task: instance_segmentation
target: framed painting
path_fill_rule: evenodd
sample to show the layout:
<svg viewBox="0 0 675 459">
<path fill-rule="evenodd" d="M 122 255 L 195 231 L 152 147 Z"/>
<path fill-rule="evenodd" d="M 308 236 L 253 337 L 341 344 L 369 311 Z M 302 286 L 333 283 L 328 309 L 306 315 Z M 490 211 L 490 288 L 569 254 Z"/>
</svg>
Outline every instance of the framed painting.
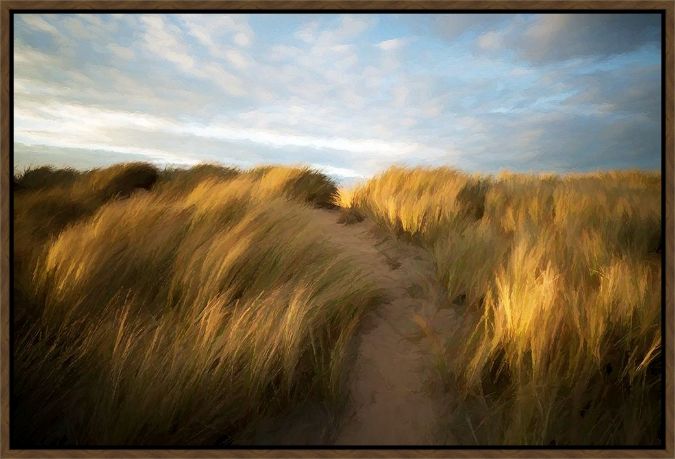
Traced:
<svg viewBox="0 0 675 459">
<path fill-rule="evenodd" d="M 55 1 L 2 2 L 2 341 L 2 457 L 673 457 L 673 444 L 673 17 L 674 1 L 633 2 L 291 1 Z"/>
</svg>

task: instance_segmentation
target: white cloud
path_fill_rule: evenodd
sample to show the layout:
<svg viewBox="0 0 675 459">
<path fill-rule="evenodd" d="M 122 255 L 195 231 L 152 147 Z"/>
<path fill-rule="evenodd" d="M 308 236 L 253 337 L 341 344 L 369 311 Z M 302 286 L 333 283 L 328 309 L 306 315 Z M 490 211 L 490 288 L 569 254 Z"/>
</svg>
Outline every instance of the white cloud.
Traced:
<svg viewBox="0 0 675 459">
<path fill-rule="evenodd" d="M 237 97 L 242 96 L 246 94 L 243 83 L 240 78 L 239 78 L 219 65 L 214 63 L 207 63 L 205 64 L 201 64 L 199 68 L 194 70 L 194 75 L 206 79 L 210 81 L 219 87 L 227 94 Z"/>
<path fill-rule="evenodd" d="M 251 38 L 252 34 L 248 34 L 243 32 L 239 32 L 235 34 L 234 38 L 234 42 L 240 46 L 244 47 L 250 45 L 251 41 Z"/>
<path fill-rule="evenodd" d="M 16 64 L 51 65 L 56 63 L 57 59 L 53 56 L 42 52 L 34 48 L 26 46 L 19 46 L 15 45 L 14 56 L 14 63 Z"/>
<path fill-rule="evenodd" d="M 243 69 L 249 66 L 250 62 L 249 58 L 239 51 L 235 49 L 224 49 L 224 54 L 228 61 L 238 69 Z"/>
<path fill-rule="evenodd" d="M 340 20 L 338 27 L 325 33 L 337 40 L 352 38 L 357 36 L 364 32 L 372 26 L 375 21 L 375 18 L 361 15 L 343 15 Z"/>
<path fill-rule="evenodd" d="M 298 39 L 304 42 L 309 43 L 316 41 L 318 35 L 318 31 L 320 26 L 319 21 L 315 20 L 314 21 L 308 22 L 304 24 L 295 32 L 294 36 Z"/>
<path fill-rule="evenodd" d="M 406 44 L 406 40 L 400 38 L 391 39 L 382 41 L 376 44 L 379 49 L 386 51 L 392 51 L 397 50 L 401 48 Z"/>
<path fill-rule="evenodd" d="M 393 102 L 396 106 L 400 107 L 404 107 L 409 97 L 410 92 L 409 88 L 405 85 L 402 84 L 395 87 L 393 91 Z"/>
<path fill-rule="evenodd" d="M 366 175 L 349 168 L 344 168 L 332 166 L 330 165 L 313 163 L 309 166 L 326 174 L 348 178 L 366 178 Z"/>
<path fill-rule="evenodd" d="M 178 17 L 189 33 L 193 36 L 215 56 L 221 55 L 220 50 L 229 43 L 235 44 L 241 47 L 246 47 L 250 45 L 254 38 L 254 33 L 245 15 L 193 15 L 178 15 Z"/>
<path fill-rule="evenodd" d="M 494 31 L 489 31 L 479 36 L 478 41 L 478 45 L 481 49 L 491 51 L 499 49 L 502 44 L 503 38 L 501 33 Z"/>
<path fill-rule="evenodd" d="M 83 22 L 77 17 L 69 17 L 64 20 L 63 24 L 65 29 L 73 36 L 79 39 L 90 39 L 93 35 L 91 30 L 83 24 Z"/>
<path fill-rule="evenodd" d="M 191 69 L 194 65 L 194 59 L 192 58 L 185 45 L 179 38 L 182 35 L 180 29 L 168 23 L 159 15 L 142 15 L 141 20 L 145 26 L 144 40 L 144 44 L 147 50 L 153 54 L 164 58 L 169 61 L 184 69 Z"/>
<path fill-rule="evenodd" d="M 172 156 L 177 152 L 156 147 L 141 147 L 125 142 L 124 137 L 116 134 L 131 130 L 152 133 L 163 133 L 182 136 L 185 140 L 180 146 L 190 161 L 189 147 L 191 136 L 228 142 L 245 142 L 273 148 L 288 147 L 338 151 L 359 155 L 367 155 L 371 160 L 379 157 L 379 161 L 390 161 L 395 158 L 402 159 L 409 155 L 418 153 L 427 157 L 445 154 L 443 150 L 414 142 L 368 138 L 308 135 L 296 132 L 269 128 L 248 127 L 240 122 L 216 121 L 208 124 L 179 121 L 154 115 L 101 109 L 76 104 L 53 105 L 24 108 L 18 107 L 15 111 L 15 141 L 28 145 L 44 145 L 63 148 L 89 148 L 93 150 L 106 150 L 124 153 L 139 153 L 148 152 L 157 157 L 162 155 Z M 360 176 L 362 172 L 334 169 L 335 173 L 352 177 Z"/>
<path fill-rule="evenodd" d="M 301 49 L 296 47 L 280 44 L 278 45 L 274 45 L 270 47 L 267 53 L 268 59 L 273 62 L 278 62 L 295 59 L 299 57 L 302 53 Z"/>
<path fill-rule="evenodd" d="M 128 60 L 133 59 L 134 55 L 134 51 L 132 48 L 120 46 L 116 44 L 112 43 L 108 45 L 108 48 L 114 56 L 119 58 Z"/>
<path fill-rule="evenodd" d="M 48 33 L 56 36 L 60 35 L 57 28 L 53 25 L 44 19 L 42 16 L 33 14 L 21 14 L 19 17 L 30 27 L 35 30 L 42 32 Z"/>
<path fill-rule="evenodd" d="M 24 145 L 79 149 L 91 151 L 107 151 L 114 153 L 141 155 L 147 156 L 154 161 L 190 165 L 200 161 L 183 150 L 169 151 L 163 149 L 130 145 L 113 135 L 116 128 L 133 126 L 149 130 L 167 128 L 159 118 L 146 115 L 93 109 L 88 107 L 72 105 L 67 105 L 63 107 L 48 106 L 36 111 L 32 111 L 20 108 L 15 109 L 15 141 Z"/>
<path fill-rule="evenodd" d="M 320 137 L 266 129 L 249 128 L 242 126 L 223 124 L 199 125 L 194 124 L 182 126 L 183 132 L 198 136 L 227 140 L 248 141 L 278 147 L 306 147 L 316 149 L 326 149 L 342 151 L 353 153 L 367 153 L 377 155 L 386 155 L 395 156 L 409 154 L 420 148 L 418 144 L 383 140 L 371 138 Z"/>
<path fill-rule="evenodd" d="M 515 76 L 522 76 L 529 75 L 533 73 L 533 69 L 522 67 L 515 67 L 510 71 L 510 75 Z"/>
<path fill-rule="evenodd" d="M 165 21 L 162 16 L 154 15 L 146 15 L 141 18 L 146 26 L 144 41 L 146 49 L 174 63 L 183 72 L 193 77 L 209 81 L 231 96 L 239 97 L 246 94 L 241 79 L 233 73 L 226 69 L 226 65 L 216 60 L 203 60 L 197 61 L 185 40 L 181 29 Z M 181 17 L 193 36 L 209 48 L 212 52 L 225 59 L 235 68 L 242 69 L 249 65 L 249 60 L 240 52 L 231 48 L 223 48 L 217 44 L 211 30 L 222 25 L 232 26 L 238 24 L 228 16 L 218 17 L 213 21 L 200 16 L 193 17 L 186 15 Z M 198 25 L 203 23 L 208 26 L 203 28 Z"/>
</svg>

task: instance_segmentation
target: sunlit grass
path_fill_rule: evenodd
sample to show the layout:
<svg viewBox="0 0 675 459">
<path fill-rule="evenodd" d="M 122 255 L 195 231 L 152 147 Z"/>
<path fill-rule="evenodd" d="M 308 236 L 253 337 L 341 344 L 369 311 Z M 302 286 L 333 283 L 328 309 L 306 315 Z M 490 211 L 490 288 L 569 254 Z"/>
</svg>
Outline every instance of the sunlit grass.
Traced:
<svg viewBox="0 0 675 459">
<path fill-rule="evenodd" d="M 16 416 L 12 431 L 17 445 L 221 445 L 247 438 L 258 419 L 281 411 L 311 396 L 330 404 L 340 403 L 344 353 L 360 317 L 379 297 L 374 284 L 326 235 L 326 229 L 315 221 L 312 206 L 330 206 L 336 189 L 330 180 L 312 170 L 276 167 L 248 172 L 202 166 L 188 171 L 163 171 L 156 189 L 144 192 L 107 193 L 90 204 L 90 194 L 102 188 L 102 180 L 113 168 L 77 175 L 68 186 L 52 186 L 54 200 L 84 208 L 53 224 L 47 235 L 37 237 L 28 226 L 21 228 L 24 239 L 40 248 L 24 263 L 33 263 L 32 269 L 23 271 L 15 309 L 31 307 L 31 315 L 19 325 L 16 346 Z M 17 226 L 50 222 L 42 203 L 46 198 L 42 190 L 25 188 L 16 194 Z M 136 173 L 130 181 L 143 185 Z"/>
<path fill-rule="evenodd" d="M 342 223 L 357 223 L 366 216 L 399 237 L 425 247 L 436 264 L 438 279 L 465 324 L 458 332 L 429 336 L 437 357 L 435 367 L 450 391 L 459 391 L 464 400 L 459 417 L 468 430 L 454 435 L 483 444 L 646 445 L 658 443 L 660 416 L 661 203 L 659 174 L 634 171 L 563 175 L 469 175 L 453 169 L 393 168 L 354 189 L 337 189 L 329 179 L 311 169 L 267 166 L 245 171 L 205 164 L 188 170 L 158 170 L 146 164 L 128 164 L 88 172 L 34 168 L 15 178 L 14 207 L 16 416 L 12 431 L 18 444 L 65 445 L 220 445 L 247 438 L 259 419 L 279 413 L 310 396 L 331 404 L 341 400 L 345 350 L 362 315 L 380 296 L 368 272 L 334 244 L 315 207 L 341 207 Z M 437 333 L 416 317 L 425 334 Z"/>
<path fill-rule="evenodd" d="M 465 336 L 445 336 L 446 381 L 453 380 L 452 390 L 460 389 L 467 400 L 475 400 L 468 415 L 473 439 L 480 444 L 657 444 L 660 419 L 660 285 L 661 281 L 660 174 L 634 171 L 557 176 L 503 173 L 494 177 L 469 175 L 449 169 L 407 169 L 395 167 L 347 193 L 350 204 L 396 234 L 426 246 L 436 262 L 438 277 L 447 292 L 448 302 L 461 309 L 470 325 Z"/>
</svg>

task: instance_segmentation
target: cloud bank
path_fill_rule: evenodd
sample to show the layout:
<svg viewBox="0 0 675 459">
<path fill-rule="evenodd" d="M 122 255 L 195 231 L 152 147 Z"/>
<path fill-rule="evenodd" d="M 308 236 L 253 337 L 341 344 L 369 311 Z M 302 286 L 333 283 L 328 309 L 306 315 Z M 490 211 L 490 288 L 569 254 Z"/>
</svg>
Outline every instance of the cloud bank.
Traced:
<svg viewBox="0 0 675 459">
<path fill-rule="evenodd" d="M 344 179 L 367 177 L 394 163 L 413 165 L 447 165 L 471 171 L 493 172 L 503 169 L 526 171 L 567 171 L 615 168 L 660 168 L 660 16 L 651 14 L 538 14 L 411 15 L 405 14 L 309 15 L 16 14 L 15 19 L 15 168 L 44 164 L 85 168 L 127 160 L 146 160 L 162 165 L 187 165 L 214 160 L 244 167 L 260 163 L 309 164 Z"/>
</svg>

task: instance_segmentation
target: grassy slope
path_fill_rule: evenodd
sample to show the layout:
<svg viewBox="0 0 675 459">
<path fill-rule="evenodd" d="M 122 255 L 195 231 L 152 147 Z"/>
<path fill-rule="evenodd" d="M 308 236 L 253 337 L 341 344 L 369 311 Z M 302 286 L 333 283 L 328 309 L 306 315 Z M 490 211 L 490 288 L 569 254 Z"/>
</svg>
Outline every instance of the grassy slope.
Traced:
<svg viewBox="0 0 675 459">
<path fill-rule="evenodd" d="M 314 393 L 328 401 L 338 398 L 343 352 L 361 313 L 377 299 L 377 292 L 346 254 L 339 254 L 312 219 L 310 206 L 330 206 L 335 186 L 320 174 L 308 170 L 276 167 L 243 172 L 205 165 L 188 171 L 158 171 L 141 163 L 82 173 L 44 169 L 29 171 L 16 179 L 15 208 L 17 279 L 15 286 L 17 317 L 14 444 L 72 445 L 139 444 L 213 445 L 226 443 L 252 429 L 256 421 Z M 136 187 L 153 188 L 148 192 L 132 192 Z"/>
<path fill-rule="evenodd" d="M 654 444 L 658 441 L 660 370 L 660 175 L 651 173 L 621 172 L 560 176 L 542 176 L 505 174 L 495 177 L 470 176 L 450 169 L 404 169 L 395 167 L 338 198 L 341 205 L 368 216 L 401 237 L 418 241 L 432 253 L 450 301 L 463 308 L 471 331 L 466 337 L 447 336 L 441 376 L 463 388 L 470 415 L 471 433 L 479 444 Z"/>
<path fill-rule="evenodd" d="M 15 307 L 17 322 L 17 410 L 15 440 L 59 444 L 211 444 L 226 442 L 253 429 L 258 418 L 281 410 L 310 393 L 332 400 L 338 396 L 342 353 L 361 312 L 377 299 L 375 290 L 346 254 L 339 255 L 313 219 L 307 206 L 330 206 L 335 188 L 324 176 L 307 170 L 263 167 L 246 172 L 212 166 L 162 172 L 142 163 L 86 172 L 35 169 L 15 179 Z M 449 169 L 393 169 L 338 198 L 347 222 L 369 216 L 399 236 L 422 244 L 432 253 L 450 302 L 463 309 L 468 324 L 466 337 L 447 336 L 441 376 L 464 391 L 472 432 L 479 443 L 540 444 L 649 444 L 657 441 L 660 338 L 660 176 L 635 172 L 558 176 L 501 175 L 496 177 L 469 176 Z M 140 187 L 151 191 L 130 193 Z"/>
</svg>

